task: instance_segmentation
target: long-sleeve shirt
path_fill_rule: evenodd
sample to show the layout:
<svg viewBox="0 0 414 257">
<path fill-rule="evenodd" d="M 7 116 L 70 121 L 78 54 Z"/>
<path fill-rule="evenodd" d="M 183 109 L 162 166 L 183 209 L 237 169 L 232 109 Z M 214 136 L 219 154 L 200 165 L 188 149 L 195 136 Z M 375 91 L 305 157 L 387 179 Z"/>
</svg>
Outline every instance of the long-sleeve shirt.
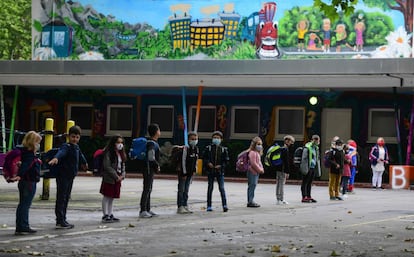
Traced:
<svg viewBox="0 0 414 257">
<path fill-rule="evenodd" d="M 262 164 L 261 159 L 259 152 L 252 150 L 250 151 L 249 152 L 249 172 L 256 175 L 258 174 L 262 174 L 264 171 L 264 169 Z"/>
</svg>

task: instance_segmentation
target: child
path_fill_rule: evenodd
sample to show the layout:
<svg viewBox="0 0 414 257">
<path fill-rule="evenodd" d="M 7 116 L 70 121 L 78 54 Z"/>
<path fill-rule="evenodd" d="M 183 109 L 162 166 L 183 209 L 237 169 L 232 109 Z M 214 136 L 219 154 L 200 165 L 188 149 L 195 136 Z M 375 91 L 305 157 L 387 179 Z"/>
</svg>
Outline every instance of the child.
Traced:
<svg viewBox="0 0 414 257">
<path fill-rule="evenodd" d="M 262 140 L 258 137 L 254 137 L 251 142 L 249 149 L 247 149 L 249 158 L 249 169 L 246 173 L 248 181 L 247 198 L 247 207 L 257 208 L 261 206 L 254 201 L 255 189 L 258 183 L 259 176 L 264 173 L 264 168 L 261 161 L 261 156 L 263 153 L 263 145 Z"/>
<path fill-rule="evenodd" d="M 147 142 L 147 160 L 143 161 L 139 161 L 139 168 L 143 175 L 143 189 L 141 197 L 140 206 L 140 218 L 149 218 L 159 216 L 155 212 L 151 211 L 150 201 L 152 188 L 153 184 L 154 173 L 160 173 L 159 156 L 159 146 L 157 141 L 161 134 L 160 129 L 158 124 L 153 123 L 148 126 L 148 133 L 150 137 Z"/>
<path fill-rule="evenodd" d="M 386 146 L 385 147 L 385 142 L 384 138 L 380 137 L 377 140 L 377 145 L 373 146 L 370 152 L 369 159 L 371 163 L 371 168 L 373 173 L 372 180 L 372 187 L 374 190 L 378 188 L 380 189 L 384 189 L 382 186 L 382 177 L 385 170 L 385 165 L 389 163 L 389 159 L 388 150 Z"/>
<path fill-rule="evenodd" d="M 338 24 L 335 31 L 336 33 L 336 52 L 341 52 L 341 47 L 342 45 L 346 45 L 348 48 L 353 49 L 346 41 L 347 36 L 345 24 Z"/>
<path fill-rule="evenodd" d="M 357 51 L 363 51 L 363 47 L 364 41 L 363 34 L 365 30 L 365 23 L 362 21 L 356 21 L 354 28 L 355 29 L 356 37 L 356 45 L 354 46 L 354 50 Z"/>
<path fill-rule="evenodd" d="M 298 52 L 303 51 L 304 53 L 305 49 L 305 35 L 308 31 L 309 23 L 307 20 L 300 20 L 297 25 L 297 42 Z"/>
<path fill-rule="evenodd" d="M 17 146 L 21 151 L 21 164 L 17 176 L 12 179 L 12 181 L 18 181 L 19 199 L 19 203 L 16 210 L 16 224 L 15 235 L 33 234 L 37 232 L 37 231 L 30 228 L 29 221 L 29 210 L 36 191 L 36 185 L 40 178 L 40 167 L 41 161 L 36 157 L 35 153 L 39 150 L 42 137 L 37 133 L 33 131 L 29 131 L 23 138 L 22 146 Z"/>
<path fill-rule="evenodd" d="M 323 35 L 323 48 L 324 52 L 330 52 L 331 36 L 331 21 L 327 18 L 325 19 L 323 19 L 322 31 Z"/>
<path fill-rule="evenodd" d="M 226 212 L 228 211 L 225 189 L 224 188 L 224 174 L 226 166 L 229 160 L 228 151 L 226 147 L 221 146 L 221 142 L 223 138 L 223 134 L 219 131 L 215 131 L 212 135 L 212 144 L 208 145 L 205 149 L 203 155 L 203 163 L 204 167 L 208 174 L 208 180 L 207 203 L 207 211 L 212 211 L 212 196 L 214 181 L 216 179 L 218 183 L 219 189 L 221 196 L 223 211 Z"/>
<path fill-rule="evenodd" d="M 103 213 L 102 222 L 104 223 L 119 222 L 119 219 L 114 217 L 113 212 L 113 202 L 114 198 L 120 198 L 120 194 L 121 182 L 125 177 L 125 168 L 126 154 L 124 150 L 124 141 L 121 135 L 112 136 L 104 150 L 102 183 L 101 184 L 100 192 L 103 196 L 102 203 L 102 209 Z"/>
<path fill-rule="evenodd" d="M 319 45 L 321 41 L 321 39 L 316 35 L 318 34 L 312 33 L 310 33 L 309 38 L 307 49 L 308 50 L 322 50 L 322 48 L 318 47 L 317 48 L 317 44 L 316 42 L 317 40 Z"/>
<path fill-rule="evenodd" d="M 87 162 L 78 145 L 80 139 L 81 129 L 79 126 L 72 126 L 69 130 L 69 142 L 62 145 L 53 159 L 49 161 L 49 165 L 59 165 L 56 180 L 57 189 L 55 210 L 56 220 L 56 229 L 70 229 L 74 227 L 74 225 L 67 222 L 66 215 L 68 204 L 70 197 L 74 179 L 78 171 L 79 163 L 81 163 L 83 169 L 87 170 Z"/>
<path fill-rule="evenodd" d="M 329 177 L 329 190 L 330 200 L 344 200 L 339 196 L 339 192 L 340 182 L 343 172 L 344 162 L 344 158 L 343 143 L 341 139 L 337 139 L 334 144 L 334 145 L 331 146 L 331 150 L 328 152 L 329 156 L 328 158 L 330 162 Z"/>
<path fill-rule="evenodd" d="M 351 154 L 352 154 L 349 150 L 348 146 L 346 145 L 344 145 L 344 150 L 345 154 L 344 157 L 344 161 L 343 172 L 341 180 L 342 196 L 342 198 L 347 198 L 346 191 L 347 193 L 348 187 L 348 182 L 350 178 L 351 174 L 351 165 L 352 163 L 351 158 L 352 158 Z"/>
<path fill-rule="evenodd" d="M 189 214 L 193 212 L 188 208 L 188 203 L 187 203 L 190 184 L 191 184 L 192 176 L 196 170 L 196 165 L 199 153 L 199 150 L 197 146 L 198 140 L 198 136 L 196 132 L 188 132 L 188 140 L 189 146 L 184 146 L 182 151 L 182 155 L 181 162 L 177 167 L 178 175 L 178 181 L 177 204 L 178 207 L 177 212 L 179 214 Z"/>
</svg>

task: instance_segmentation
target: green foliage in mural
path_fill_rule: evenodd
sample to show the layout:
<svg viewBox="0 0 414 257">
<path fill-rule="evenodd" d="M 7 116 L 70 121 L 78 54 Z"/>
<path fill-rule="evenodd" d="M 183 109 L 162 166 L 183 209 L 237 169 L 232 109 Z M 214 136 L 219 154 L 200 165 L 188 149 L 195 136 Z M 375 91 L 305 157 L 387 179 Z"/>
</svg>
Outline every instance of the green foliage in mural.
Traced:
<svg viewBox="0 0 414 257">
<path fill-rule="evenodd" d="M 26 60 L 31 59 L 31 1 L 25 0 L 1 0 L 0 3 L 0 54 L 0 59 L 13 60 Z"/>
<path fill-rule="evenodd" d="M 356 21 L 363 20 L 367 29 L 364 32 L 365 46 L 378 46 L 383 44 L 386 42 L 385 38 L 390 32 L 394 30 L 394 25 L 392 20 L 390 17 L 378 12 L 368 13 L 364 13 L 363 11 L 357 10 L 355 13 L 349 16 L 343 16 L 336 22 L 332 22 L 331 30 L 334 31 L 337 24 L 342 23 L 346 25 L 347 36 L 348 34 L 347 40 L 351 45 L 354 44 L 356 36 L 354 26 Z M 285 12 L 282 18 L 279 22 L 279 46 L 284 47 L 295 46 L 297 42 L 297 24 L 300 20 L 305 19 L 309 22 L 309 30 L 313 30 L 322 39 L 322 35 L 320 32 L 322 25 L 322 21 L 325 17 L 323 14 L 314 8 L 310 7 L 293 7 L 293 8 Z M 335 45 L 336 41 L 333 33 L 332 40 L 332 45 Z"/>
</svg>

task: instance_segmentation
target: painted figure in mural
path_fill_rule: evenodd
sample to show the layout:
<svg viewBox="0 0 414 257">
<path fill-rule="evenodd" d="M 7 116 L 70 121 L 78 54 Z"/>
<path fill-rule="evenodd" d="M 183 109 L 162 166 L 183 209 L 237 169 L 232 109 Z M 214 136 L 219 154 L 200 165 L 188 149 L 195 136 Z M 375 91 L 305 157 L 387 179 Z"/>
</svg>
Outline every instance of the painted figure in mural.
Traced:
<svg viewBox="0 0 414 257">
<path fill-rule="evenodd" d="M 320 44 L 322 42 L 319 36 L 315 33 L 310 33 L 309 35 L 309 39 L 308 43 L 307 50 L 322 50 L 322 48 L 317 46 Z"/>
<path fill-rule="evenodd" d="M 331 36 L 332 31 L 331 30 L 331 21 L 327 18 L 325 19 L 323 19 L 322 31 L 323 35 L 323 48 L 324 52 L 330 52 Z"/>
<path fill-rule="evenodd" d="M 380 137 L 379 137 L 375 146 L 373 146 L 370 152 L 369 159 L 371 163 L 371 168 L 373 173 L 372 180 L 372 187 L 374 190 L 378 188 L 379 189 L 384 189 L 382 186 L 382 177 L 385 170 L 385 164 L 389 164 L 389 159 L 388 150 L 385 144 L 384 138 Z"/>
<path fill-rule="evenodd" d="M 305 51 L 305 34 L 308 32 L 309 24 L 308 20 L 303 19 L 299 21 L 297 25 L 297 42 L 298 52 L 303 51 Z"/>
<path fill-rule="evenodd" d="M 266 59 L 270 58 L 272 59 L 276 58 L 280 58 L 281 56 L 280 52 L 277 46 L 278 32 L 277 22 L 272 22 L 276 12 L 276 3 L 272 2 L 267 2 L 269 3 L 265 3 L 263 9 L 259 12 L 259 16 L 260 22 L 256 30 L 256 37 L 255 39 L 256 53 L 259 59 Z"/>
<path fill-rule="evenodd" d="M 363 49 L 364 41 L 363 34 L 365 30 L 365 24 L 363 20 L 356 22 L 354 27 L 356 35 L 356 40 L 354 48 L 355 51 L 361 51 L 362 53 Z"/>
<path fill-rule="evenodd" d="M 336 52 L 341 52 L 341 46 L 344 45 L 351 49 L 353 49 L 353 47 L 349 45 L 346 41 L 347 35 L 346 28 L 345 24 L 337 24 L 335 32 L 336 32 Z"/>
</svg>

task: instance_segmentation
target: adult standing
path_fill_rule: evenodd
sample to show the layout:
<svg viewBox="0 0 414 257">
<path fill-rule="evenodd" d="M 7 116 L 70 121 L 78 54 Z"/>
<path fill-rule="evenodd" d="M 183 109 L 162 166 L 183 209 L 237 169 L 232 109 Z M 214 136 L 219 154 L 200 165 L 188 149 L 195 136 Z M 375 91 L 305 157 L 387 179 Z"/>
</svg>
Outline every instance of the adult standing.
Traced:
<svg viewBox="0 0 414 257">
<path fill-rule="evenodd" d="M 18 181 L 19 199 L 19 203 L 16 210 L 16 224 L 15 235 L 32 234 L 38 232 L 29 227 L 29 212 L 36 190 L 36 185 L 40 178 L 40 167 L 41 161 L 36 157 L 35 153 L 39 150 L 42 137 L 37 133 L 33 131 L 29 131 L 25 136 L 22 142 L 22 146 L 18 146 L 21 152 L 21 164 L 17 176 L 12 179 L 12 181 Z"/>
<path fill-rule="evenodd" d="M 101 185 L 100 192 L 103 196 L 102 203 L 102 209 L 103 213 L 102 222 L 104 223 L 119 222 L 119 219 L 113 215 L 113 200 L 116 198 L 120 198 L 121 181 L 125 178 L 125 168 L 126 154 L 124 148 L 124 141 L 121 135 L 116 135 L 111 137 L 104 151 L 103 164 L 103 168 L 102 181 Z"/>
<path fill-rule="evenodd" d="M 303 176 L 301 188 L 302 198 L 302 203 L 316 203 L 317 201 L 311 197 L 311 189 L 313 180 L 315 176 L 320 178 L 321 173 L 320 162 L 320 158 L 319 147 L 320 139 L 319 135 L 313 135 L 311 141 L 305 144 L 302 154 L 302 158 L 300 166 L 300 170 Z"/>
<path fill-rule="evenodd" d="M 259 176 L 264 173 L 264 169 L 261 160 L 261 156 L 263 153 L 263 145 L 262 141 L 260 137 L 254 137 L 251 142 L 250 147 L 245 151 L 248 151 L 249 163 L 249 168 L 247 172 L 248 185 L 247 192 L 247 207 L 251 207 L 256 208 L 261 206 L 254 201 L 255 189 L 258 183 Z"/>
<path fill-rule="evenodd" d="M 370 152 L 369 158 L 371 163 L 371 168 L 373 173 L 372 180 L 372 188 L 374 189 L 381 188 L 379 189 L 384 189 L 382 186 L 382 177 L 385 170 L 385 164 L 389 164 L 389 159 L 388 150 L 386 146 L 385 147 L 385 142 L 384 138 L 380 137 L 377 140 L 377 144 L 373 146 Z"/>
</svg>

